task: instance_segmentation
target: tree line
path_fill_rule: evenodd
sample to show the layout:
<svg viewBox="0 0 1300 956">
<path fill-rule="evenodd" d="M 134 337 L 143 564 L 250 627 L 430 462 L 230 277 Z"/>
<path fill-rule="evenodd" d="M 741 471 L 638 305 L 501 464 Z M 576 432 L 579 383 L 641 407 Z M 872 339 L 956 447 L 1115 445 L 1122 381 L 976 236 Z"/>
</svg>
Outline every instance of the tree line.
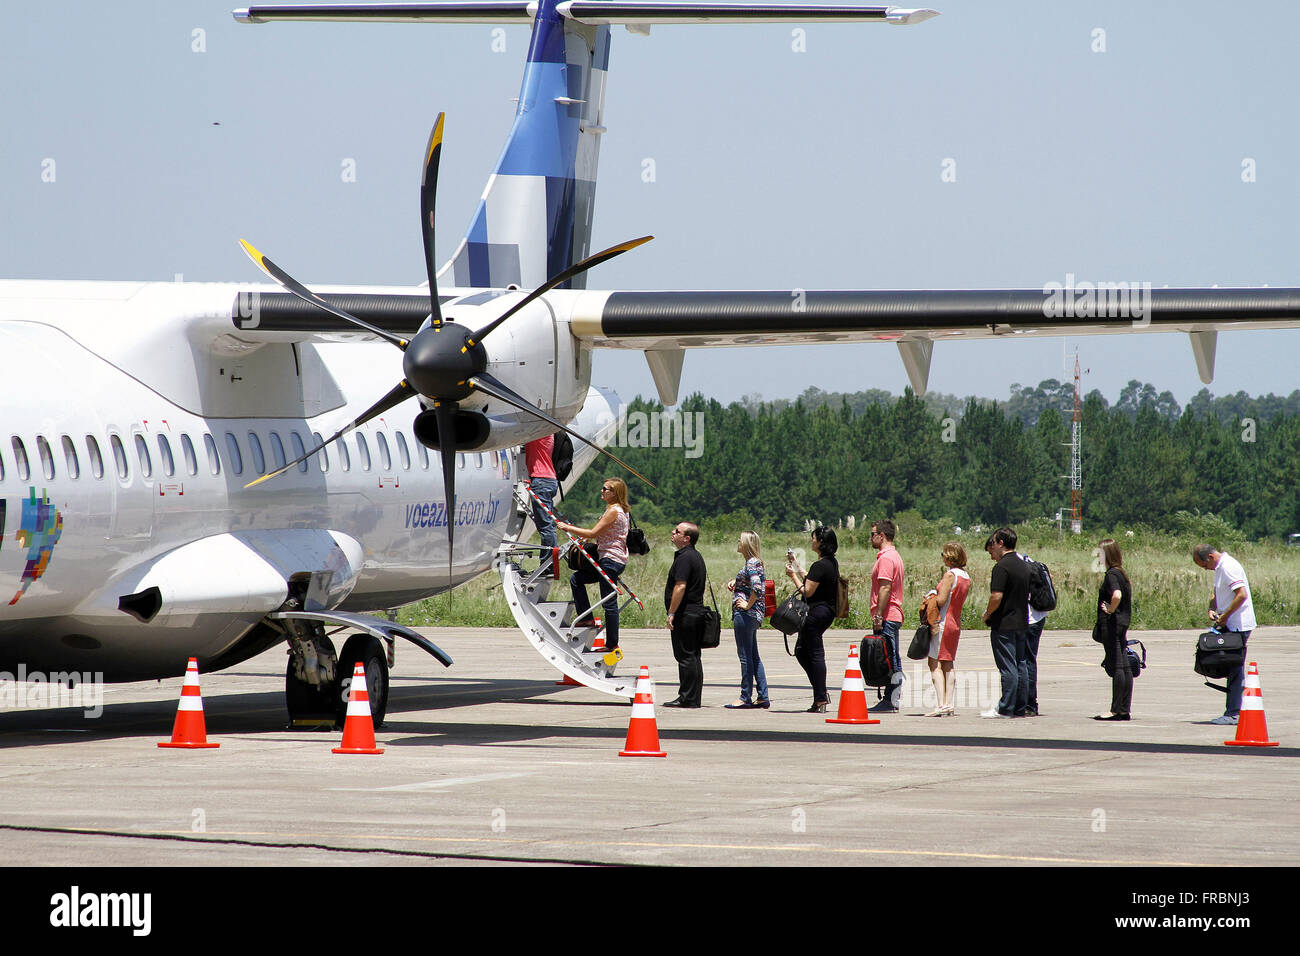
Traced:
<svg viewBox="0 0 1300 956">
<path fill-rule="evenodd" d="M 876 390 L 852 395 L 809 390 L 794 401 L 761 402 L 750 398 L 726 406 L 695 393 L 673 410 L 700 423 L 697 447 L 650 447 L 636 429 L 626 430 L 626 444 L 617 453 L 656 484 L 656 489 L 628 476 L 633 515 L 646 522 L 671 522 L 687 518 L 787 530 L 801 528 L 807 520 L 836 524 L 850 515 L 880 517 L 912 510 L 929 519 L 997 527 L 1068 514 L 1073 386 L 1049 379 L 1034 387 L 1013 385 L 1008 403 L 948 396 L 919 398 L 908 388 L 900 398 Z M 1300 389 L 1287 398 L 1238 395 L 1216 398 L 1204 389 L 1183 409 L 1169 395 L 1134 380 L 1113 406 L 1095 389 L 1082 402 L 1083 515 L 1085 528 L 1114 529 L 1140 525 L 1171 532 L 1186 526 L 1187 515 L 1214 515 L 1227 534 L 1255 539 L 1284 537 L 1300 528 Z M 566 495 L 573 514 L 598 513 L 601 478 L 622 471 L 609 462 L 596 464 Z M 629 421 L 665 415 L 662 404 L 638 397 L 629 405 Z"/>
</svg>

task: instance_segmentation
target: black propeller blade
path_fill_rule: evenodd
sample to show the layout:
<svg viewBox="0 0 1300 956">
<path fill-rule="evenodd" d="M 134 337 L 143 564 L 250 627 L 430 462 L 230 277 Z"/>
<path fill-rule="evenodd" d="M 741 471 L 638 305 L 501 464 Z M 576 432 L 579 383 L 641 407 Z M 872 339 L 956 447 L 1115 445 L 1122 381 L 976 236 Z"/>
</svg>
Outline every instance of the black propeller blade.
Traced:
<svg viewBox="0 0 1300 956">
<path fill-rule="evenodd" d="M 617 456 L 568 427 L 555 418 L 533 406 L 490 374 L 483 372 L 471 378 L 469 383 L 474 388 L 522 410 L 528 412 L 585 443 L 612 460 L 653 488 L 658 488 L 656 485 Z"/>
<path fill-rule="evenodd" d="M 406 349 L 407 341 L 329 304 L 326 300 L 312 292 L 285 272 L 267 257 L 245 240 L 239 239 L 240 244 L 250 259 L 278 284 L 287 291 L 301 299 L 378 336 L 402 349 Z"/>
<path fill-rule="evenodd" d="M 545 293 L 587 270 L 629 250 L 652 240 L 654 236 L 647 236 L 626 241 L 589 256 L 550 279 L 473 336 L 471 343 L 475 340 L 480 341 L 511 316 Z"/>
<path fill-rule="evenodd" d="M 299 464 L 309 459 L 341 437 L 394 407 L 417 393 L 405 380 L 399 384 L 363 414 L 316 447 L 282 467 L 259 478 L 245 485 L 247 489 L 284 474 Z"/>
<path fill-rule="evenodd" d="M 434 258 L 435 199 L 445 114 L 439 113 L 428 142 L 422 175 L 420 195 L 421 217 L 421 229 L 431 306 L 430 317 L 434 329 L 440 329 L 443 323 L 436 283 L 436 264 Z"/>
</svg>

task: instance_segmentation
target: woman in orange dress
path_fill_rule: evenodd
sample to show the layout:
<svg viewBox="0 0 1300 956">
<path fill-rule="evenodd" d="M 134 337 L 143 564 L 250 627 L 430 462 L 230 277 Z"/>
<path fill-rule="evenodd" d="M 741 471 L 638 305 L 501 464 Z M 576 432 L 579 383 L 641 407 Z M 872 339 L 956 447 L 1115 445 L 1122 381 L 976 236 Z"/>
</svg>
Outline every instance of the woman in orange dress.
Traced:
<svg viewBox="0 0 1300 956">
<path fill-rule="evenodd" d="M 939 607 L 939 624 L 932 634 L 928 662 L 937 697 L 937 706 L 925 716 L 955 716 L 955 656 L 961 632 L 961 615 L 964 602 L 969 592 L 971 580 L 965 569 L 967 557 L 963 547 L 956 542 L 949 542 L 940 549 L 945 571 L 937 589 L 937 600 Z"/>
</svg>

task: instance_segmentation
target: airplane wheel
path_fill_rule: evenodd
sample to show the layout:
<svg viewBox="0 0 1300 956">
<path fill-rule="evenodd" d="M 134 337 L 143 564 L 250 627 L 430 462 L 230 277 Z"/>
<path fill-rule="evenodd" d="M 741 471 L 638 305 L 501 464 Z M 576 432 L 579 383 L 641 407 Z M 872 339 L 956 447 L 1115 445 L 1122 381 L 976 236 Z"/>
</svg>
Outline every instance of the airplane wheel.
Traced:
<svg viewBox="0 0 1300 956">
<path fill-rule="evenodd" d="M 353 672 L 358 661 L 363 663 L 367 679 L 367 689 L 373 725 L 377 729 L 383 725 L 387 708 L 389 688 L 389 675 L 385 645 L 378 639 L 366 634 L 355 634 L 346 641 L 339 657 L 340 684 L 336 710 L 338 724 L 342 725 L 345 719 Z"/>
<path fill-rule="evenodd" d="M 291 727 L 296 720 L 326 717 L 335 711 L 334 703 L 337 692 L 337 683 L 324 687 L 304 683 L 296 677 L 293 663 L 291 660 L 287 665 L 285 688 L 286 705 Z"/>
</svg>

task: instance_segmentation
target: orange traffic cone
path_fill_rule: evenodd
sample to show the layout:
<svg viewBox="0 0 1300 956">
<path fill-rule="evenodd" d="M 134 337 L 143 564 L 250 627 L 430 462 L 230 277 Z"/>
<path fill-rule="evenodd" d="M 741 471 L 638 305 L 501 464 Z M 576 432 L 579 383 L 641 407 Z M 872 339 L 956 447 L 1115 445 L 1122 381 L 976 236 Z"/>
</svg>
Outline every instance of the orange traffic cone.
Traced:
<svg viewBox="0 0 1300 956">
<path fill-rule="evenodd" d="M 857 644 L 850 644 L 839 704 L 836 718 L 827 718 L 826 723 L 861 724 L 878 724 L 881 720 L 869 717 L 865 693 L 865 687 L 860 668 Z"/>
<path fill-rule="evenodd" d="M 1256 662 L 1249 662 L 1244 682 L 1243 694 L 1238 721 L 1236 739 L 1229 741 L 1224 741 L 1225 745 L 1234 746 L 1267 747 L 1278 746 L 1279 742 L 1268 740 L 1268 735 Z"/>
<path fill-rule="evenodd" d="M 219 743 L 207 743 L 205 724 L 196 657 L 189 657 L 172 735 L 170 742 L 158 742 L 157 747 L 164 748 L 207 749 L 220 747 Z"/>
<path fill-rule="evenodd" d="M 334 754 L 382 754 L 383 750 L 376 746 L 365 673 L 363 664 L 358 661 L 355 666 L 351 684 L 341 747 L 331 749 Z"/>
<path fill-rule="evenodd" d="M 653 686 L 649 677 L 648 666 L 642 665 L 639 673 L 625 747 L 618 755 L 623 756 L 666 757 L 666 752 L 659 750 L 659 741 L 653 705 Z"/>
</svg>

